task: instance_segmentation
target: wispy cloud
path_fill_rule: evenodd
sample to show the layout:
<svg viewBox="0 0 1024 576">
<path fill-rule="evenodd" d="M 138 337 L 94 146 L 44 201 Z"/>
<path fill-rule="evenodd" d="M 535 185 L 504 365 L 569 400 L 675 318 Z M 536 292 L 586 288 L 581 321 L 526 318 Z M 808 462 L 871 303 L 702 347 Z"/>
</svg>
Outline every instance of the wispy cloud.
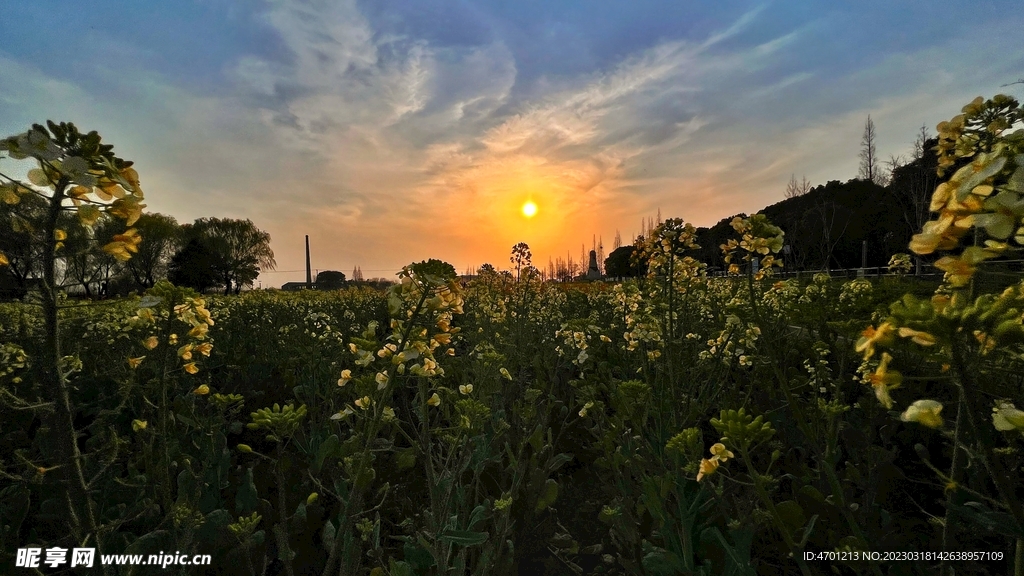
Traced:
<svg viewBox="0 0 1024 576">
<path fill-rule="evenodd" d="M 817 6 L 800 20 L 774 3 L 755 4 L 735 13 L 709 8 L 683 33 L 646 38 L 635 30 L 665 29 L 655 15 L 622 24 L 632 31 L 606 41 L 570 24 L 581 9 L 547 6 L 509 21 L 499 5 L 430 2 L 418 7 L 387 3 L 387 10 L 353 1 L 299 0 L 255 5 L 222 17 L 247 42 L 210 45 L 221 64 L 219 83 L 188 82 L 180 63 L 171 70 L 150 67 L 162 49 L 128 43 L 129 62 L 114 65 L 109 47 L 76 56 L 76 75 L 62 75 L 45 62 L 0 51 L 0 130 L 11 133 L 46 118 L 70 119 L 87 129 L 97 129 L 125 155 L 137 161 L 153 208 L 188 220 L 205 215 L 251 218 L 271 232 L 282 269 L 300 268 L 303 234 L 311 234 L 318 268 L 393 270 L 414 259 L 441 256 L 461 267 L 486 261 L 502 264 L 512 243 L 526 240 L 541 259 L 571 250 L 594 234 L 628 236 L 643 217 L 658 210 L 703 225 L 780 200 L 791 172 L 816 182 L 854 177 L 863 119 L 870 113 L 879 127 L 879 150 L 885 155 L 908 149 L 918 126 L 946 118 L 977 93 L 990 94 L 1021 75 L 1024 53 L 1013 33 L 1023 22 L 1011 15 L 890 46 L 844 24 L 849 15 Z M 522 219 L 517 209 L 529 197 L 541 207 L 535 219 Z M 448 14 L 458 26 L 430 28 L 437 14 Z M 880 19 L 879 29 L 919 24 Z M 203 11 L 227 10 L 224 2 L 203 3 Z M 611 5 L 594 4 L 593 12 L 613 14 Z"/>
</svg>

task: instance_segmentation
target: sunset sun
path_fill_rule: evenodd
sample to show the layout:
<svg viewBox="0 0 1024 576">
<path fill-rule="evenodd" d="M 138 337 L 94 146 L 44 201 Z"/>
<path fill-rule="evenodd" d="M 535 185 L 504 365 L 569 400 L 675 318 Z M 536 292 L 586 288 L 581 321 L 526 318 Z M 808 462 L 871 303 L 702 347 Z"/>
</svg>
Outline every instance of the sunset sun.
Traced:
<svg viewBox="0 0 1024 576">
<path fill-rule="evenodd" d="M 528 201 L 524 203 L 521 209 L 522 213 L 525 217 L 530 218 L 537 214 L 538 208 L 536 204 L 532 201 Z"/>
</svg>

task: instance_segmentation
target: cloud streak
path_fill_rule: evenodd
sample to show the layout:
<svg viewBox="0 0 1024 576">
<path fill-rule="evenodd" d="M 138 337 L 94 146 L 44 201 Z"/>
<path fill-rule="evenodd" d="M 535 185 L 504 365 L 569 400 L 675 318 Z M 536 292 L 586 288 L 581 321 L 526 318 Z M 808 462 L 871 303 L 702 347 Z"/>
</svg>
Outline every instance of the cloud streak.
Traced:
<svg viewBox="0 0 1024 576">
<path fill-rule="evenodd" d="M 949 117 L 977 93 L 992 94 L 1024 69 L 1024 49 L 1012 40 L 1022 18 L 1004 15 L 928 38 L 915 36 L 899 46 L 872 47 L 870 35 L 843 25 L 850 15 L 816 6 L 799 20 L 772 4 L 753 4 L 734 14 L 721 10 L 692 15 L 695 25 L 676 35 L 642 36 L 637 30 L 665 30 L 654 16 L 634 15 L 610 44 L 571 22 L 586 17 L 602 31 L 616 30 L 612 4 L 594 3 L 591 16 L 548 6 L 512 19 L 503 7 L 432 0 L 416 7 L 385 9 L 350 1 L 303 0 L 268 4 L 248 13 L 213 2 L 202 5 L 243 41 L 207 40 L 223 65 L 218 83 L 188 82 L 179 63 L 172 72 L 151 65 L 159 46 L 133 46 L 129 63 L 113 66 L 106 44 L 95 55 L 79 54 L 76 75 L 63 75 L 27 54 L 0 54 L 0 128 L 7 134 L 49 117 L 97 129 L 125 155 L 137 161 L 153 208 L 187 220 L 206 215 L 249 218 L 271 233 L 281 269 L 301 268 L 303 234 L 310 234 L 318 269 L 393 271 L 410 261 L 431 257 L 447 258 L 460 268 L 490 261 L 501 267 L 512 244 L 526 240 L 540 260 L 570 251 L 593 235 L 635 234 L 640 219 L 657 211 L 705 225 L 779 201 L 791 174 L 806 174 L 813 182 L 854 177 L 862 122 L 869 112 L 878 124 L 882 155 L 908 150 L 919 126 Z M 527 198 L 539 204 L 539 215 L 527 221 L 518 212 Z M 302 276 L 282 274 L 266 278 L 273 283 Z M 549 60 L 541 57 L 552 45 L 561 49 Z M 437 22 L 438 14 L 450 14 L 452 26 Z M 915 26 L 921 22 L 895 21 L 884 26 Z"/>
</svg>

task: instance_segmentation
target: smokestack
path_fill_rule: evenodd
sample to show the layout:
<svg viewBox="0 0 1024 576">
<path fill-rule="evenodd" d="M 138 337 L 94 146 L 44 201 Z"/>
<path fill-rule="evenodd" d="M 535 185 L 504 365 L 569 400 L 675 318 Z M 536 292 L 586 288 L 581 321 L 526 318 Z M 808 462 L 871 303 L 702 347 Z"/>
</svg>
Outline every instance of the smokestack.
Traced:
<svg viewBox="0 0 1024 576">
<path fill-rule="evenodd" d="M 306 288 L 311 290 L 312 286 L 312 278 L 310 260 L 309 238 L 307 234 L 305 237 L 306 259 Z"/>
</svg>

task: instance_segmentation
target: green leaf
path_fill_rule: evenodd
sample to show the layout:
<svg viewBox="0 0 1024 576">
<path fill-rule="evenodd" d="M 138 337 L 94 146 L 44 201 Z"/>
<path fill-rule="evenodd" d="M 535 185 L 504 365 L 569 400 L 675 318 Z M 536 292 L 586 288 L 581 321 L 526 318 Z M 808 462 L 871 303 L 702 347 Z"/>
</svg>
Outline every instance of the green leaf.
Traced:
<svg viewBox="0 0 1024 576">
<path fill-rule="evenodd" d="M 471 530 L 477 523 L 484 519 L 486 512 L 489 507 L 485 507 L 484 505 L 477 505 L 471 513 L 469 523 L 467 528 Z"/>
<path fill-rule="evenodd" d="M 412 568 L 415 573 L 421 573 L 427 570 L 436 563 L 428 550 L 423 547 L 423 545 L 418 546 L 411 543 L 406 543 L 403 547 L 403 558 Z"/>
<path fill-rule="evenodd" d="M 558 496 L 559 486 L 555 480 L 549 478 L 546 481 L 540 497 L 538 500 L 535 510 L 539 512 L 542 511 L 555 502 Z"/>
<path fill-rule="evenodd" d="M 195 481 L 196 479 L 189 469 L 184 469 L 177 475 L 177 484 L 178 488 L 177 493 L 177 498 L 180 503 L 188 500 L 192 494 L 195 488 Z"/>
<path fill-rule="evenodd" d="M 218 535 L 226 532 L 226 527 L 234 521 L 230 513 L 224 509 L 218 509 L 212 511 L 205 516 L 205 521 L 202 526 L 198 529 L 196 536 L 198 541 L 213 542 Z"/>
<path fill-rule="evenodd" d="M 174 416 L 175 420 L 183 423 L 190 427 L 195 428 L 202 428 L 194 419 L 179 413 L 175 413 Z"/>
<path fill-rule="evenodd" d="M 332 550 L 334 546 L 336 535 L 336 528 L 331 520 L 327 520 L 321 533 L 321 540 L 326 550 Z"/>
<path fill-rule="evenodd" d="M 820 503 L 825 503 L 825 498 L 821 492 L 814 487 L 810 485 L 805 485 L 797 492 L 800 494 Z"/>
<path fill-rule="evenodd" d="M 147 556 L 151 554 L 155 554 L 162 550 L 173 549 L 174 545 L 173 541 L 169 532 L 165 530 L 157 530 L 144 535 L 134 541 L 126 547 L 124 553 L 127 555 L 138 555 Z M 136 566 L 129 566 L 126 572 L 129 576 L 134 575 Z"/>
<path fill-rule="evenodd" d="M 415 465 L 416 457 L 416 450 L 412 447 L 399 451 L 396 456 L 396 463 L 399 470 L 405 470 L 411 468 Z"/>
<path fill-rule="evenodd" d="M 569 462 L 573 459 L 573 455 L 566 453 L 560 453 L 548 459 L 546 465 L 546 470 L 549 475 L 555 472 L 565 464 Z"/>
<path fill-rule="evenodd" d="M 236 508 L 236 512 L 240 515 L 247 515 L 257 510 L 258 497 L 253 478 L 253 468 L 248 468 L 242 484 L 238 489 L 235 500 Z"/>
<path fill-rule="evenodd" d="M 533 447 L 535 451 L 540 451 L 542 447 L 543 437 L 543 429 L 542 425 L 538 424 L 534 431 L 531 435 L 528 440 L 529 444 Z"/>
<path fill-rule="evenodd" d="M 414 576 L 414 572 L 411 565 L 403 561 L 396 561 L 389 558 L 389 571 L 391 576 Z"/>
<path fill-rule="evenodd" d="M 486 532 L 477 532 L 465 530 L 444 530 L 439 535 L 438 539 L 443 542 L 465 546 L 472 546 L 481 544 L 487 540 L 490 535 Z"/>
<path fill-rule="evenodd" d="M 300 524 L 304 524 L 306 520 L 307 516 L 306 509 L 306 503 L 303 501 L 298 504 L 298 505 L 293 515 L 292 520 Z"/>
<path fill-rule="evenodd" d="M 962 201 L 972 192 L 975 187 L 979 185 L 987 179 L 1001 171 L 1007 162 L 1007 158 L 1002 155 L 988 164 L 980 171 L 971 173 L 973 169 L 971 165 L 964 166 L 961 170 L 965 174 L 970 173 L 966 179 L 962 180 L 961 184 L 957 191 L 957 200 Z"/>
<path fill-rule="evenodd" d="M 803 527 L 806 522 L 806 517 L 802 508 L 799 504 L 791 500 L 776 504 L 776 509 L 783 523 L 791 534 L 795 534 Z"/>
<path fill-rule="evenodd" d="M 970 501 L 962 505 L 956 504 L 950 504 L 950 508 L 958 515 L 975 525 L 984 528 L 988 531 L 997 533 L 1017 539 L 1024 539 L 1024 531 L 1010 514 L 993 511 L 980 502 Z"/>
<path fill-rule="evenodd" d="M 674 553 L 652 545 L 645 540 L 643 548 L 645 554 L 642 560 L 642 565 L 644 569 L 644 573 L 656 576 L 672 576 L 686 572 L 686 567 L 681 559 Z"/>
</svg>

